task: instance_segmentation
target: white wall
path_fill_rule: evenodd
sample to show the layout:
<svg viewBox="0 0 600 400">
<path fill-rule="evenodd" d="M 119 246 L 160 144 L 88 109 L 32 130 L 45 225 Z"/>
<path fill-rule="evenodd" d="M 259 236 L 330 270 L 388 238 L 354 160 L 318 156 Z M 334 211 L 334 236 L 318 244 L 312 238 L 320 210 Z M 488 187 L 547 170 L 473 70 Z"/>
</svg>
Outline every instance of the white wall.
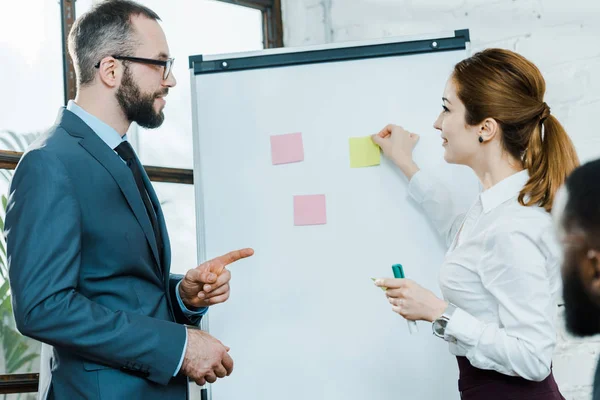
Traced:
<svg viewBox="0 0 600 400">
<path fill-rule="evenodd" d="M 282 0 L 285 46 L 298 46 L 394 36 L 419 35 L 470 28 L 473 52 L 488 47 L 501 47 L 517 51 L 536 63 L 546 78 L 547 86 L 546 102 L 551 106 L 552 112 L 565 126 L 572 138 L 582 161 L 600 157 L 600 132 L 595 123 L 600 106 L 600 26 L 597 22 L 600 18 L 600 1 L 593 0 L 395 0 Z M 590 399 L 593 373 L 600 348 L 600 338 L 580 340 L 569 337 L 561 326 L 554 362 L 555 376 L 566 399 Z"/>
</svg>

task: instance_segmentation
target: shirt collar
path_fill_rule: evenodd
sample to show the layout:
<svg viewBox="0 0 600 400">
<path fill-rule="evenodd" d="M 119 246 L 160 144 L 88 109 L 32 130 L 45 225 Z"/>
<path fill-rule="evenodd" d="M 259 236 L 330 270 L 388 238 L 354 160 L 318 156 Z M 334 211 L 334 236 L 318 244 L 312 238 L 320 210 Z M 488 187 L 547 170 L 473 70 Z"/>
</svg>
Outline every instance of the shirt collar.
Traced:
<svg viewBox="0 0 600 400">
<path fill-rule="evenodd" d="M 126 136 L 121 137 L 119 133 L 113 128 L 85 110 L 78 105 L 73 100 L 69 100 L 66 108 L 68 110 L 76 115 L 86 123 L 111 149 L 115 149 L 122 141 L 126 140 Z"/>
<path fill-rule="evenodd" d="M 504 179 L 492 187 L 486 190 L 480 194 L 483 210 L 486 214 L 501 204 L 517 196 L 526 184 L 529 178 L 528 171 L 525 169 Z"/>
</svg>

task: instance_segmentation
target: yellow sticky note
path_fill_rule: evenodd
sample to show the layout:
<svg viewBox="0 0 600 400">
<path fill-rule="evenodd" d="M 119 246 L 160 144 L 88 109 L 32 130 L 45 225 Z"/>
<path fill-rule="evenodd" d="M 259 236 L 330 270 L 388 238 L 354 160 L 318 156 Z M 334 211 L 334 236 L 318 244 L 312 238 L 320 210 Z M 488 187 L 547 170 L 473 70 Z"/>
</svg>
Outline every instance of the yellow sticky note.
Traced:
<svg viewBox="0 0 600 400">
<path fill-rule="evenodd" d="M 384 291 L 388 290 L 387 289 L 387 287 L 379 287 Z M 376 280 L 376 278 L 371 278 L 374 283 Z"/>
<path fill-rule="evenodd" d="M 349 138 L 350 152 L 350 164 L 351 168 L 358 168 L 379 165 L 380 163 L 380 149 L 372 140 L 370 136 L 364 137 Z"/>
</svg>

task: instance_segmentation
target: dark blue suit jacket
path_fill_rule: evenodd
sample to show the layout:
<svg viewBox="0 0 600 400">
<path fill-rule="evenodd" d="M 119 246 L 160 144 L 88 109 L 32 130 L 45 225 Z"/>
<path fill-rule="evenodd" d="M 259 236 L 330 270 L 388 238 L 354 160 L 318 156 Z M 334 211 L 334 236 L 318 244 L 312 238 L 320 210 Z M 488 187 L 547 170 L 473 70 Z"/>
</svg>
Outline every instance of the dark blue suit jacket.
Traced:
<svg viewBox="0 0 600 400">
<path fill-rule="evenodd" d="M 45 343 L 41 362 L 40 397 L 64 399 L 185 399 L 187 395 L 187 380 L 184 376 L 172 377 L 181 357 L 186 335 L 184 324 L 198 324 L 200 317 L 192 321 L 182 313 L 175 296 L 175 287 L 181 276 L 170 275 L 170 245 L 162 210 L 148 177 L 144 174 L 145 184 L 157 214 L 164 244 L 163 256 L 160 260 L 153 230 L 131 172 L 118 156 L 78 116 L 63 108 L 54 126 L 23 155 L 11 183 L 5 227 L 14 312 L 18 329 L 24 334 Z"/>
</svg>

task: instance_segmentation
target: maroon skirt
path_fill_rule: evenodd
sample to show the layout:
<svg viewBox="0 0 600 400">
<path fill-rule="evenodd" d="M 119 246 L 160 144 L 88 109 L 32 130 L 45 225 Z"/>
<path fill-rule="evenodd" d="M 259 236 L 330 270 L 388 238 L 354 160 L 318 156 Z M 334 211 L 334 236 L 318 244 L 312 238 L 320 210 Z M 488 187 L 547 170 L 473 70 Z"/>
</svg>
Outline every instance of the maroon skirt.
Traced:
<svg viewBox="0 0 600 400">
<path fill-rule="evenodd" d="M 473 367 L 466 357 L 457 356 L 459 371 L 459 380 L 458 384 L 461 397 L 461 400 L 564 400 L 566 399 L 562 396 L 551 372 L 547 378 L 540 382 L 530 381 L 520 377 L 508 376 L 492 370 L 484 370 Z"/>
</svg>

